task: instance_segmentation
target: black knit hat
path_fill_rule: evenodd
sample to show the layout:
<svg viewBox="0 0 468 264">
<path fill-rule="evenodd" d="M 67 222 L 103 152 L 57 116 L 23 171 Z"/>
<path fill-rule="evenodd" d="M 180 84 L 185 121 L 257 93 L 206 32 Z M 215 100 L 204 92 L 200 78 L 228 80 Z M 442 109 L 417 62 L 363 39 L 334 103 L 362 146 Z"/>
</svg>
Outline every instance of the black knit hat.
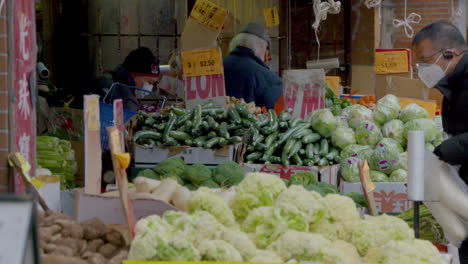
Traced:
<svg viewBox="0 0 468 264">
<path fill-rule="evenodd" d="M 131 51 L 124 61 L 123 66 L 130 72 L 149 74 L 159 74 L 159 61 L 154 55 L 149 48 L 145 47 L 140 47 L 132 51 Z"/>
<path fill-rule="evenodd" d="M 270 46 L 271 39 L 270 38 L 265 28 L 261 25 L 257 23 L 251 22 L 247 24 L 238 32 L 241 33 L 245 33 L 252 34 L 264 40 L 268 43 L 268 46 Z"/>
</svg>

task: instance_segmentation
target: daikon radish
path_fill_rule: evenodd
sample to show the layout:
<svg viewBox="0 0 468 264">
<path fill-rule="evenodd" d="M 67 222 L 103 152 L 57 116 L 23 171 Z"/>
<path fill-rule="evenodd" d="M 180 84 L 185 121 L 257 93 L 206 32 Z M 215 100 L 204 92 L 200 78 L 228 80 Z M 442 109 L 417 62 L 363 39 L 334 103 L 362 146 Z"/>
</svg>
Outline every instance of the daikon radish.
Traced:
<svg viewBox="0 0 468 264">
<path fill-rule="evenodd" d="M 449 173 L 455 173 L 451 170 L 443 172 L 440 178 L 439 192 L 440 198 L 440 202 L 465 219 L 468 220 L 468 193 L 464 192 L 461 188 L 453 179 L 450 179 Z M 463 182 L 459 183 L 463 185 Z"/>
<path fill-rule="evenodd" d="M 152 179 L 140 176 L 136 178 L 135 178 L 134 182 L 137 192 L 151 193 L 152 192 L 159 186 L 161 182 L 157 180 Z"/>
<path fill-rule="evenodd" d="M 468 236 L 468 231 L 466 225 L 460 217 L 442 203 L 438 202 L 423 202 L 443 229 L 446 237 L 453 245 L 459 246 Z"/>
<path fill-rule="evenodd" d="M 178 186 L 171 199 L 172 202 L 175 207 L 179 209 L 184 211 L 188 211 L 188 199 L 190 198 L 191 194 L 190 190 L 185 187 L 181 186 Z"/>
<path fill-rule="evenodd" d="M 177 182 L 173 179 L 167 178 L 168 179 L 165 179 L 153 190 L 152 194 L 156 199 L 164 201 L 168 203 L 169 203 L 170 200 L 173 194 L 179 186 Z"/>
</svg>

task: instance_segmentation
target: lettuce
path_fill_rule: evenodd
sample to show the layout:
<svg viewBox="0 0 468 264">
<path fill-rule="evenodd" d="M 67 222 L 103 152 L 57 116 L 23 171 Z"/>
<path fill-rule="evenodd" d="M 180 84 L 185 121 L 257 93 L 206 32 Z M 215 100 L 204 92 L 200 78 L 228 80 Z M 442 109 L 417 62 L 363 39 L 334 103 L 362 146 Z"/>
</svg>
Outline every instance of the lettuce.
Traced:
<svg viewBox="0 0 468 264">
<path fill-rule="evenodd" d="M 340 170 L 342 176 L 346 181 L 351 182 L 360 182 L 359 169 L 359 163 L 363 160 L 361 160 L 357 158 L 346 158 L 341 161 Z"/>
<path fill-rule="evenodd" d="M 388 182 L 389 180 L 386 174 L 382 173 L 378 171 L 370 170 L 369 172 L 371 180 L 374 182 Z"/>
<path fill-rule="evenodd" d="M 348 157 L 363 159 L 361 160 L 365 160 L 369 158 L 372 151 L 372 150 L 371 146 L 365 145 L 350 144 L 341 151 L 340 156 L 342 158 L 350 158 Z"/>
<path fill-rule="evenodd" d="M 406 146 L 406 140 L 404 134 L 404 123 L 400 120 L 391 120 L 383 125 L 382 130 L 383 135 L 384 137 L 393 139 L 399 143 L 402 147 Z"/>
<path fill-rule="evenodd" d="M 425 143 L 429 143 L 434 140 L 439 136 L 440 132 L 437 128 L 437 127 L 434 121 L 430 119 L 413 119 L 405 124 L 404 127 L 404 132 L 405 138 L 408 138 L 408 135 L 409 131 L 418 130 L 424 131 L 425 137 Z"/>
<path fill-rule="evenodd" d="M 410 103 L 412 104 L 408 104 L 405 108 L 403 108 L 400 114 L 400 120 L 405 123 L 415 119 L 428 118 L 429 116 L 427 110 L 414 103 Z"/>
<path fill-rule="evenodd" d="M 313 112 L 311 116 L 311 125 L 314 130 L 318 132 L 321 136 L 325 137 L 329 137 L 331 133 L 336 129 L 337 123 L 335 118 L 331 112 L 327 109 L 321 109 L 323 110 L 318 110 Z"/>
<path fill-rule="evenodd" d="M 356 140 L 354 131 L 350 128 L 344 127 L 339 127 L 333 131 L 331 135 L 331 141 L 333 145 L 341 149 L 343 149 L 347 146 L 351 144 L 355 144 Z"/>
<path fill-rule="evenodd" d="M 397 169 L 390 174 L 389 179 L 390 182 L 407 182 L 407 171 L 403 169 Z"/>
<path fill-rule="evenodd" d="M 356 135 L 357 143 L 361 145 L 368 145 L 373 146 L 377 144 L 380 140 L 382 137 L 381 131 L 379 127 L 374 123 L 370 121 L 362 121 L 357 127 L 356 131 Z"/>
<path fill-rule="evenodd" d="M 378 146 L 372 153 L 369 161 L 369 165 L 372 170 L 378 171 L 387 174 L 389 174 L 400 167 L 400 151 L 395 147 L 387 147 L 389 146 L 380 147 Z"/>
<path fill-rule="evenodd" d="M 351 106 L 351 107 L 348 114 L 349 126 L 354 129 L 357 129 L 361 123 L 361 122 L 366 121 L 373 121 L 373 114 L 371 110 L 364 106 L 358 104 Z"/>
<path fill-rule="evenodd" d="M 389 94 L 378 100 L 375 111 L 373 112 L 373 116 L 374 120 L 377 124 L 382 125 L 391 120 L 398 118 L 398 116 L 400 108 L 400 104 L 399 100 L 396 96 Z"/>
</svg>

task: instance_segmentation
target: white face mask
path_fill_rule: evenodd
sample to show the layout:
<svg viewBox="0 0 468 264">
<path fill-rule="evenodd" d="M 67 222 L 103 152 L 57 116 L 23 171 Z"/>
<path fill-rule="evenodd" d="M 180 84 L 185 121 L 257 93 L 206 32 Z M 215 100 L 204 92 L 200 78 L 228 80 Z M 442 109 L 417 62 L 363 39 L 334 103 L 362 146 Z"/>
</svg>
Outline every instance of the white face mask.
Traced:
<svg viewBox="0 0 468 264">
<path fill-rule="evenodd" d="M 419 78 L 423 81 L 428 88 L 432 88 L 443 78 L 444 78 L 446 72 L 451 63 L 451 60 L 444 71 L 437 63 L 440 59 L 442 57 L 442 53 L 435 62 L 434 64 L 428 64 L 420 63 L 422 64 L 417 64 L 418 74 Z"/>
<path fill-rule="evenodd" d="M 138 98 L 136 99 L 141 99 L 150 94 L 149 92 L 152 92 L 153 86 L 153 85 L 146 82 L 145 82 L 142 88 L 143 89 L 147 91 L 149 91 L 147 92 L 146 92 L 138 90 L 135 91 L 135 96 Z"/>
</svg>

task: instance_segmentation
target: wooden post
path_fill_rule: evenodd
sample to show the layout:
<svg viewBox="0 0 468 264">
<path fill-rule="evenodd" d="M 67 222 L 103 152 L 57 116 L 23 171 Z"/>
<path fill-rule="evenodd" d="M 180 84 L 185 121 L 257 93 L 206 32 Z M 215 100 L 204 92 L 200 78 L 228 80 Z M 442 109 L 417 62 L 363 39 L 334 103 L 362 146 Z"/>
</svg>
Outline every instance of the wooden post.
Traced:
<svg viewBox="0 0 468 264">
<path fill-rule="evenodd" d="M 381 42 L 381 5 L 376 6 L 378 7 L 374 7 L 374 49 L 376 49 L 380 48 Z"/>
<path fill-rule="evenodd" d="M 364 195 L 369 205 L 368 210 L 369 208 L 370 215 L 375 216 L 379 215 L 376 206 L 375 199 L 373 193 L 374 188 L 375 190 L 375 186 L 372 182 L 369 175 L 369 168 L 367 162 L 368 161 L 365 161 L 359 164 L 359 170 L 360 178 Z"/>
<path fill-rule="evenodd" d="M 84 135 L 85 143 L 85 193 L 92 194 L 101 194 L 101 181 L 102 161 L 100 129 L 99 104 L 99 96 L 95 95 L 86 95 L 84 98 L 84 121 L 85 137 Z"/>
</svg>

